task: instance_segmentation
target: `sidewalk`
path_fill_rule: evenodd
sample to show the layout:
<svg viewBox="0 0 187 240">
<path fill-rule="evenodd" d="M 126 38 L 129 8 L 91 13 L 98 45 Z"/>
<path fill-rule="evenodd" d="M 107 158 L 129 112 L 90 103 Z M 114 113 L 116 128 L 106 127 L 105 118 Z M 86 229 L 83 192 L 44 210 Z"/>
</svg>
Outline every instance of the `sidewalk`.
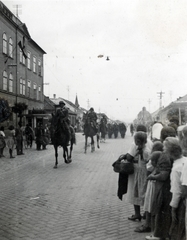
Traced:
<svg viewBox="0 0 187 240">
<path fill-rule="evenodd" d="M 117 190 L 118 174 L 114 172 L 111 166 L 118 156 L 127 150 L 132 140 L 130 134 L 124 139 L 107 139 L 105 143 L 100 143 L 100 147 L 93 154 L 88 147 L 87 154 L 84 154 L 84 138 L 81 133 L 77 133 L 77 145 L 74 146 L 72 163 L 68 164 L 64 164 L 63 157 L 62 148 L 59 148 L 59 162 L 58 169 L 53 169 L 55 156 L 53 146 L 49 145 L 47 151 L 36 151 L 36 149 L 25 149 L 25 155 L 17 156 L 13 159 L 9 159 L 6 150 L 5 153 L 7 158 L 0 158 L 0 190 L 1 194 L 0 203 L 0 240 L 16 240 L 20 239 L 27 240 L 128 240 L 141 240 L 145 239 L 146 233 L 137 233 L 133 230 L 143 223 L 130 221 L 126 219 L 134 213 L 132 205 L 126 204 L 124 200 L 120 201 L 117 196 Z"/>
</svg>

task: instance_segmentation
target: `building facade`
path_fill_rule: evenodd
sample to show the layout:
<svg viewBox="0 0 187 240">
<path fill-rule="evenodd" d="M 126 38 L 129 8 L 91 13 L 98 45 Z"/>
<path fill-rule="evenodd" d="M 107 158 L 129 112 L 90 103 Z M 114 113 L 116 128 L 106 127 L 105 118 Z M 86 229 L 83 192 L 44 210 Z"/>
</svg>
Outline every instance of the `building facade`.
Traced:
<svg viewBox="0 0 187 240">
<path fill-rule="evenodd" d="M 17 103 L 24 103 L 28 106 L 24 113 L 24 117 L 23 120 L 25 123 L 29 122 L 34 128 L 37 123 L 37 117 L 32 116 L 27 114 L 35 109 L 41 110 L 44 109 L 44 102 L 43 85 L 44 81 L 43 66 L 44 66 L 43 59 L 45 52 L 31 37 L 27 28 L 25 24 L 20 21 L 0 0 L 0 38 L 1 36 L 0 45 L 0 97 L 4 99 L 9 102 L 9 107 L 11 108 Z M 10 124 L 18 125 L 17 124 L 18 119 L 16 114 L 12 113 L 10 119 L 6 122 L 7 126 Z"/>
</svg>

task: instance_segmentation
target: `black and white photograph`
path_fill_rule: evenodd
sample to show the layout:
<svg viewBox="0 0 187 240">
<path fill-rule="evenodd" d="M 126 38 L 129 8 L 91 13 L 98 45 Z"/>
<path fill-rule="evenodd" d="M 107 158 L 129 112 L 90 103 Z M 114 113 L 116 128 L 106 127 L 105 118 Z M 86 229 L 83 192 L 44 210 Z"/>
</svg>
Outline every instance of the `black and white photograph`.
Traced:
<svg viewBox="0 0 187 240">
<path fill-rule="evenodd" d="M 165 0 L 49 0 L 0 0 L 0 176 L 0 240 L 187 240 L 187 13 L 187 1 Z"/>
</svg>

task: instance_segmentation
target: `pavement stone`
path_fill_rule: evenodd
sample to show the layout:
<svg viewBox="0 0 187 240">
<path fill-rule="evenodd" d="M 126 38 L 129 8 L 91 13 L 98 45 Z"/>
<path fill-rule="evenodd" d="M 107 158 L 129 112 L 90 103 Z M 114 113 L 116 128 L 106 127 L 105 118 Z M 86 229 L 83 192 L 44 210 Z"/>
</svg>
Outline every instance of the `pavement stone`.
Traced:
<svg viewBox="0 0 187 240">
<path fill-rule="evenodd" d="M 9 158 L 8 149 L 4 150 L 5 158 L 0 158 L 0 240 L 16 240 L 20 239 L 27 240 L 127 240 L 142 240 L 151 233 L 135 233 L 134 229 L 144 223 L 128 221 L 127 217 L 133 214 L 133 206 L 117 198 L 117 190 L 118 174 L 113 171 L 112 164 L 120 154 L 125 153 L 128 149 L 133 139 L 128 131 L 124 140 L 119 137 L 116 139 L 106 139 L 105 143 L 100 143 L 100 149 L 96 149 L 92 154 L 89 147 L 86 154 L 84 154 L 84 136 L 80 133 L 76 133 L 77 141 L 73 151 L 72 163 L 68 164 L 64 164 L 62 148 L 59 148 L 59 164 L 57 169 L 53 169 L 55 159 L 53 146 L 49 145 L 46 150 L 40 151 L 36 151 L 36 147 L 29 149 L 24 149 L 25 155 L 16 156 L 13 160 Z"/>
</svg>

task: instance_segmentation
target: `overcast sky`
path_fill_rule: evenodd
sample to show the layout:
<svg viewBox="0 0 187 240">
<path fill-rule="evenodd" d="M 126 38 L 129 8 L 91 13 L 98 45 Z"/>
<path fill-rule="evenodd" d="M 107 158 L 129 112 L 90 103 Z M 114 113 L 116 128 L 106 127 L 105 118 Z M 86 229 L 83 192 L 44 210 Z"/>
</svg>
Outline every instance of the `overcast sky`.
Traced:
<svg viewBox="0 0 187 240">
<path fill-rule="evenodd" d="M 68 99 L 74 103 L 77 94 L 80 105 L 85 108 L 92 107 L 98 112 L 103 112 L 113 119 L 120 119 L 124 121 L 132 121 L 143 107 L 152 112 L 156 111 L 160 105 L 159 92 L 164 92 L 161 105 L 166 106 L 172 101 L 187 94 L 187 0 L 173 0 L 84 0 L 48 0 L 44 1 L 38 0 L 10 1 L 6 0 L 2 2 L 16 15 L 16 5 L 18 5 L 18 11 L 20 20 L 25 23 L 33 40 L 47 53 L 44 57 L 44 82 L 50 84 L 45 86 L 45 95 L 52 97 L 54 93 L 58 97 Z M 98 55 L 104 55 L 100 59 Z M 106 61 L 107 55 L 110 60 Z"/>
</svg>

